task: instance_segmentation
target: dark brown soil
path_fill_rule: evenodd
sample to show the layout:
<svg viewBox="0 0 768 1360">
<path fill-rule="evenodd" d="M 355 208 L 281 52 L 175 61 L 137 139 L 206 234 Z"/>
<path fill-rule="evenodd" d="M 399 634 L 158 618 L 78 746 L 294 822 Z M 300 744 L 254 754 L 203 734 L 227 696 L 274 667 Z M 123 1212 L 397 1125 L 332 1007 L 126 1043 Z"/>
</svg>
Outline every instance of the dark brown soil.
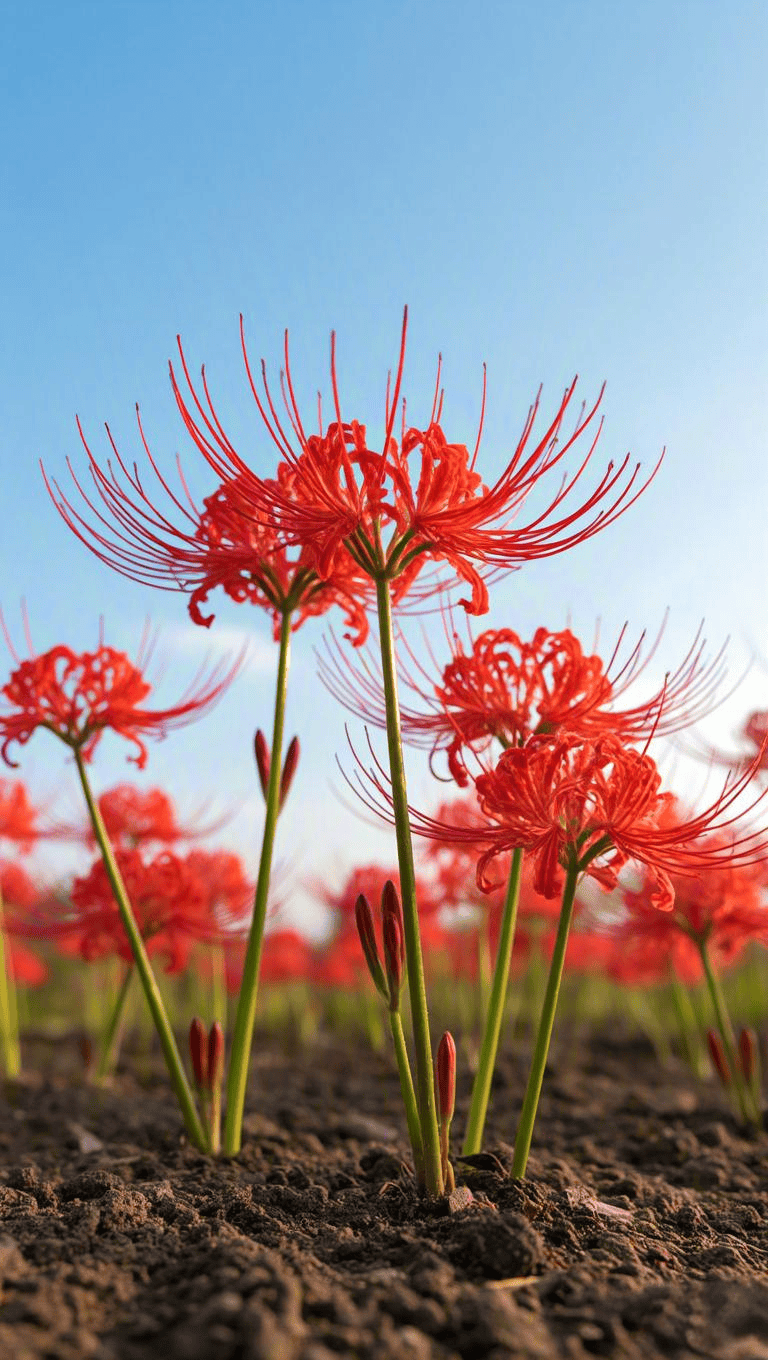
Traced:
<svg viewBox="0 0 768 1360">
<path fill-rule="evenodd" d="M 500 1360 L 504 1357 L 651 1357 L 768 1360 L 768 1138 L 751 1138 L 739 1128 L 714 1086 L 697 1088 L 684 1069 L 663 1072 L 642 1042 L 612 1040 L 549 1070 L 528 1177 L 515 1183 L 505 1175 L 524 1073 L 523 1058 L 507 1060 L 498 1078 L 486 1153 L 458 1176 L 473 1193 L 436 1206 L 419 1201 L 411 1180 L 396 1075 L 386 1058 L 326 1042 L 299 1056 L 263 1051 L 254 1067 L 244 1152 L 237 1161 L 203 1159 L 181 1137 L 180 1120 L 160 1081 L 121 1071 L 112 1089 L 98 1091 L 67 1073 L 74 1046 L 29 1045 L 26 1058 L 44 1073 L 9 1086 L 0 1109 L 0 1358 L 8 1360 L 332 1360 L 332 1356 L 369 1360 Z M 454 1125 L 461 1134 L 467 1090 Z"/>
</svg>

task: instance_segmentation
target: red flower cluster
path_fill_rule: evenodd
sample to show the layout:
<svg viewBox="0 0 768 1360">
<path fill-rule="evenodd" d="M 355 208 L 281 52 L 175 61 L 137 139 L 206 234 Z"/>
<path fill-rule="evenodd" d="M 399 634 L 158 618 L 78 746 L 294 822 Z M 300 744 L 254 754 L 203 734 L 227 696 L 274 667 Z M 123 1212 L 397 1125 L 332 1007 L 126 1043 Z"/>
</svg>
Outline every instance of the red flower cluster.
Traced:
<svg viewBox="0 0 768 1360">
<path fill-rule="evenodd" d="M 117 863 L 131 903 L 141 935 L 149 953 L 166 956 L 166 972 L 178 972 L 186 966 L 195 942 L 218 939 L 220 928 L 213 914 L 210 888 L 196 866 L 167 850 L 148 861 L 138 849 L 121 849 L 116 852 Z M 132 960 L 131 950 L 102 860 L 97 860 L 86 876 L 75 879 L 70 893 L 74 919 L 60 922 L 59 932 L 69 952 L 78 954 L 87 961 L 116 954 L 130 964 Z"/>
<path fill-rule="evenodd" d="M 153 689 L 142 673 L 143 656 L 136 666 L 127 655 L 101 643 L 96 651 L 77 654 L 63 644 L 19 663 L 2 691 L 7 707 L 0 717 L 0 752 L 7 764 L 14 765 L 7 752 L 12 744 L 24 745 L 39 728 L 48 729 L 89 762 L 105 730 L 111 730 L 132 743 L 138 753 L 130 758 L 142 769 L 147 761 L 147 748 L 142 738 L 149 735 L 163 737 L 170 728 L 188 723 L 218 700 L 239 670 L 242 656 L 227 670 L 219 665 L 206 677 L 199 678 L 175 706 L 153 710 L 142 705 Z"/>
<path fill-rule="evenodd" d="M 540 479 L 560 463 L 595 419 L 602 395 L 565 438 L 561 431 L 575 391 L 575 379 L 534 448 L 530 446 L 540 401 L 533 402 L 512 459 L 492 487 L 485 486 L 476 467 L 483 417 L 473 451 L 445 437 L 439 367 L 430 417 L 424 429 L 406 425 L 403 401 L 399 442 L 394 435 L 404 370 L 407 318 L 405 309 L 395 385 L 386 384 L 384 441 L 380 449 L 370 448 L 365 424 L 342 417 L 335 358 L 335 334 L 331 338 L 331 375 L 335 418 L 324 430 L 321 409 L 318 434 L 306 434 L 295 398 L 286 338 L 282 392 L 288 428 L 281 422 L 262 367 L 263 393 L 257 391 L 241 330 L 246 371 L 259 412 L 281 458 L 274 477 L 259 476 L 234 448 L 213 405 L 203 369 L 201 395 L 196 391 L 179 343 L 187 398 L 170 366 L 174 394 L 187 431 L 219 480 L 218 490 L 197 509 L 183 481 L 180 495 L 173 492 L 157 467 L 139 423 L 144 448 L 169 510 L 165 513 L 148 497 L 138 470 L 126 466 L 109 434 L 114 460 L 100 467 L 83 438 L 98 499 L 92 501 L 72 474 L 91 517 L 85 518 L 55 482 L 46 484 L 57 508 L 71 528 L 101 559 L 132 579 L 189 593 L 193 620 L 208 625 L 199 608 L 217 585 L 236 600 L 250 600 L 271 609 L 276 626 L 287 611 L 299 610 L 298 621 L 338 603 L 345 609 L 357 645 L 367 632 L 364 611 L 372 596 L 370 578 L 388 577 L 399 602 L 427 563 L 446 563 L 451 572 L 421 588 L 428 595 L 458 578 L 470 586 L 470 598 L 460 601 L 469 612 L 479 615 L 489 608 L 484 572 L 515 570 L 525 561 L 562 552 L 597 533 L 629 507 L 652 478 L 636 489 L 639 466 L 628 473 L 629 455 L 616 468 L 611 462 L 591 493 L 574 506 L 572 498 L 598 441 L 600 426 L 574 474 L 566 477 L 547 505 L 528 525 L 516 523 L 523 504 Z"/>
</svg>

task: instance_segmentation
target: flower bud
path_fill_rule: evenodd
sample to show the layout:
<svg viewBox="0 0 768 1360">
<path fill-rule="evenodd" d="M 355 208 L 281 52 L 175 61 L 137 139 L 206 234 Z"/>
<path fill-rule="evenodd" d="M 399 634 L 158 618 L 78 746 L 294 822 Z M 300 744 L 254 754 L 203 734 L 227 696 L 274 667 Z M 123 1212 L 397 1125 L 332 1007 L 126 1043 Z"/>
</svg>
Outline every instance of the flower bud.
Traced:
<svg viewBox="0 0 768 1360">
<path fill-rule="evenodd" d="M 711 1027 L 707 1032 L 707 1042 L 712 1065 L 726 1090 L 731 1086 L 732 1076 L 728 1061 L 720 1035 Z"/>
<path fill-rule="evenodd" d="M 440 1125 L 449 1125 L 453 1117 L 455 1102 L 456 1072 L 456 1047 L 450 1032 L 445 1031 L 439 1043 L 435 1060 L 435 1079 L 438 1119 Z"/>
<path fill-rule="evenodd" d="M 207 1086 L 208 1076 L 208 1045 L 205 1027 L 204 1023 L 200 1017 L 195 1017 L 190 1024 L 189 1037 L 189 1047 L 192 1066 L 195 1083 L 200 1090 L 204 1090 Z"/>
<path fill-rule="evenodd" d="M 740 1066 L 747 1083 L 751 1083 L 755 1074 L 757 1063 L 757 1040 L 754 1031 L 746 1027 L 741 1029 L 739 1036 L 738 1046 Z"/>
<path fill-rule="evenodd" d="M 294 737 L 289 744 L 282 769 L 279 796 L 279 808 L 281 809 L 288 794 L 293 780 L 299 759 L 300 749 L 298 737 Z"/>
<path fill-rule="evenodd" d="M 357 928 L 367 965 L 373 981 L 377 989 L 385 999 L 389 999 L 387 984 L 379 957 L 375 935 L 372 911 L 369 903 L 364 894 L 360 894 L 357 899 L 355 907 L 355 916 Z"/>
<path fill-rule="evenodd" d="M 399 1010 L 399 1000 L 405 976 L 405 956 L 404 923 L 401 902 L 394 883 L 389 879 L 383 888 L 381 905 L 382 915 L 382 929 L 384 956 L 389 992 L 389 1003 L 392 1010 Z"/>
<path fill-rule="evenodd" d="M 208 1037 L 207 1054 L 207 1081 L 208 1089 L 214 1090 L 220 1086 L 223 1077 L 225 1044 L 223 1028 L 219 1020 L 212 1023 Z"/>
<path fill-rule="evenodd" d="M 271 763 L 270 750 L 263 732 L 259 729 L 256 733 L 254 743 L 255 757 L 260 784 L 264 798 L 267 799 Z"/>
</svg>

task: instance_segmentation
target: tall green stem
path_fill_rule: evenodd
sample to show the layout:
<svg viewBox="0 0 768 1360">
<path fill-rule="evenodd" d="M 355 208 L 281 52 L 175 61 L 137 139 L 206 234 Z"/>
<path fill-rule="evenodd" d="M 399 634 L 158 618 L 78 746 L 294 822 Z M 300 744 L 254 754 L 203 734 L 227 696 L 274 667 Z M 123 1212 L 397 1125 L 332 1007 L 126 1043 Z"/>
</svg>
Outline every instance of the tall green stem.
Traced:
<svg viewBox="0 0 768 1360">
<path fill-rule="evenodd" d="M 531 1067 L 516 1137 L 512 1174 L 516 1178 L 524 1176 L 530 1151 L 533 1131 L 545 1070 L 562 976 L 568 937 L 572 918 L 580 865 L 574 860 L 568 867 L 557 933 L 534 1050 Z"/>
<path fill-rule="evenodd" d="M 417 1182 L 423 1184 L 423 1148 L 419 1115 L 400 1012 L 389 1010 L 390 1026 L 394 1044 L 402 1095 L 406 1111 L 407 1124 L 414 1158 Z"/>
<path fill-rule="evenodd" d="M 480 1152 L 506 999 L 511 958 L 517 918 L 523 851 L 517 848 L 513 855 L 505 900 L 492 985 L 485 1022 L 479 1062 L 474 1082 L 463 1152 L 465 1156 Z"/>
<path fill-rule="evenodd" d="M 427 1193 L 437 1197 L 444 1192 L 433 1076 L 432 1056 L 423 963 L 416 897 L 415 875 L 402 744 L 389 581 L 381 575 L 377 580 L 377 600 L 393 804 L 400 876 L 408 979 L 416 1060 L 416 1085 L 424 1160 L 424 1179 Z"/>
<path fill-rule="evenodd" d="M 5 930 L 3 897 L 0 891 L 0 1026 L 5 1076 L 14 1080 L 19 1076 L 21 1068 L 17 998 L 17 994 L 10 947 Z"/>
<path fill-rule="evenodd" d="M 201 1151 L 206 1149 L 205 1134 L 183 1066 L 173 1032 L 145 946 L 129 900 L 101 814 L 92 793 L 81 751 L 75 748 L 74 755 L 92 827 L 130 946 L 152 1018 L 159 1036 L 166 1063 L 190 1138 Z"/>
<path fill-rule="evenodd" d="M 128 964 L 103 1035 L 101 1053 L 96 1073 L 96 1082 L 102 1082 L 113 1069 L 123 1021 L 126 1003 L 135 971 L 133 965 Z"/>
<path fill-rule="evenodd" d="M 749 1097 L 733 1035 L 733 1031 L 719 977 L 713 968 L 708 948 L 704 940 L 697 941 L 718 1029 L 726 1055 L 741 1115 L 745 1122 L 750 1122 Z"/>
<path fill-rule="evenodd" d="M 241 1150 L 242 1124 L 257 1000 L 258 985 L 276 828 L 280 807 L 280 791 L 284 724 L 290 654 L 290 610 L 282 615 L 276 685 L 269 780 L 267 789 L 265 818 L 253 913 L 244 963 L 242 981 L 237 1005 L 227 1081 L 227 1103 L 224 1136 L 225 1155 L 234 1156 Z"/>
</svg>

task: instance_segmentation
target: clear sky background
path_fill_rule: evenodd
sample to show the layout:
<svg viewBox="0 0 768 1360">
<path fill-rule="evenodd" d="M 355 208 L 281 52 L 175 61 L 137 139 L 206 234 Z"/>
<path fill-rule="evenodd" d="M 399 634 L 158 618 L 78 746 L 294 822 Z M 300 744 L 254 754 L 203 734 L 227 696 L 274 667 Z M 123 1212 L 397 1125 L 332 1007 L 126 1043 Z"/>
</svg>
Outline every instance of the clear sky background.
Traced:
<svg viewBox="0 0 768 1360">
<path fill-rule="evenodd" d="M 310 410 L 318 387 L 328 392 L 329 330 L 336 328 L 344 409 L 380 428 L 387 368 L 395 363 L 403 303 L 411 318 L 404 390 L 414 424 L 428 417 L 438 351 L 444 352 L 445 429 L 452 442 L 474 442 L 485 360 L 489 399 L 480 465 L 488 481 L 506 464 L 540 382 L 549 413 L 575 372 L 586 400 L 606 381 L 605 427 L 594 470 L 630 449 L 649 471 L 666 445 L 666 461 L 650 489 L 617 525 L 567 555 L 529 566 L 496 587 L 488 623 L 522 632 L 567 622 L 589 643 L 599 616 L 606 641 L 628 620 L 632 637 L 671 616 L 647 684 L 681 660 L 702 618 L 714 651 L 729 633 L 735 673 L 753 651 L 768 657 L 765 403 L 768 372 L 768 10 L 762 0 L 550 0 L 286 3 L 0 3 L 0 226 L 3 533 L 0 537 L 0 603 L 21 648 L 20 597 L 26 597 L 35 646 L 94 647 L 101 614 L 111 644 L 132 651 L 150 614 L 172 661 L 158 698 L 172 701 L 203 657 L 253 638 L 253 661 L 213 716 L 154 747 L 143 783 L 164 783 L 185 810 L 234 808 L 237 817 L 218 838 L 256 861 L 261 815 L 250 748 L 255 727 L 270 725 L 274 658 L 266 616 L 218 597 L 210 633 L 188 624 L 184 596 L 145 590 L 108 571 L 75 540 L 45 495 L 37 460 L 65 481 L 67 455 L 84 470 L 74 419 L 78 412 L 96 452 L 104 454 L 107 419 L 125 456 L 140 456 L 132 410 L 139 400 L 153 451 L 170 473 L 178 451 L 193 488 L 206 495 L 214 483 L 181 429 L 166 375 L 178 331 L 194 368 L 205 362 L 221 418 L 256 468 L 271 472 L 275 458 L 248 393 L 238 346 L 238 312 L 244 312 L 252 354 L 278 373 L 283 328 L 289 328 L 300 403 Z M 388 836 L 353 820 L 330 791 L 335 752 L 344 752 L 343 710 L 316 685 L 313 657 L 329 619 L 309 623 L 296 637 L 288 729 L 300 733 L 304 755 L 278 846 L 298 882 L 317 873 L 336 883 L 354 860 L 395 857 Z M 78 807 L 65 751 L 40 733 L 23 753 L 22 775 L 62 816 Z M 726 745 L 751 707 L 766 706 L 766 668 L 759 665 L 706 729 Z M 105 738 L 94 768 L 98 787 L 134 775 L 121 742 Z M 435 797 L 418 759 L 412 788 L 422 802 Z M 292 906 L 314 930 L 307 893 L 298 887 Z"/>
</svg>

